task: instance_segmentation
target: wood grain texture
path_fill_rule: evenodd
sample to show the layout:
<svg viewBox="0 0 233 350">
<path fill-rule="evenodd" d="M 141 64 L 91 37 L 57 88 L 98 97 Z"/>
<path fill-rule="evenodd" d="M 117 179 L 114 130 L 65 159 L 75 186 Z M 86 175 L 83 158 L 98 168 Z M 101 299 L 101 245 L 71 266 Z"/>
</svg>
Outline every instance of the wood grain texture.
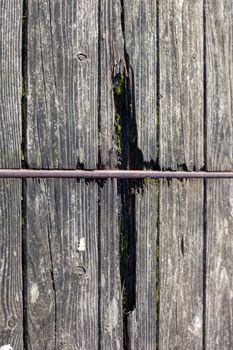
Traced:
<svg viewBox="0 0 233 350">
<path fill-rule="evenodd" d="M 100 263 L 99 267 L 100 279 L 100 297 L 99 301 L 100 313 L 100 348 L 104 350 L 112 349 L 113 350 L 119 350 L 123 349 L 123 328 L 122 305 L 120 270 L 119 243 L 118 207 L 117 192 L 117 180 L 107 180 L 100 189 L 100 228 L 99 247 Z"/>
<path fill-rule="evenodd" d="M 19 168 L 21 164 L 21 91 L 22 87 L 21 66 L 21 39 L 22 17 L 22 0 L 14 0 L 10 1 L 4 0 L 0 0 L 0 155 L 0 168 Z"/>
<path fill-rule="evenodd" d="M 159 294 L 160 298 L 159 311 L 159 347 L 162 349 L 202 349 L 203 335 L 203 224 L 203 211 L 204 207 L 203 198 L 203 180 L 183 180 L 183 182 L 174 179 L 169 181 L 165 179 L 160 182 L 159 239 L 159 283 L 160 287 Z"/>
<path fill-rule="evenodd" d="M 10 344 L 13 349 L 22 349 L 23 343 L 23 316 L 22 293 L 22 260 L 21 253 L 22 249 L 21 238 L 21 180 L 8 179 L 1 179 L 0 182 L 0 348 L 5 345 Z"/>
<path fill-rule="evenodd" d="M 233 272 L 232 268 L 233 252 L 232 236 L 233 234 L 233 180 L 208 180 L 207 183 L 207 229 L 207 249 L 206 272 L 206 349 L 219 349 L 224 350 L 233 348 Z"/>
<path fill-rule="evenodd" d="M 159 23 L 160 29 L 159 48 L 160 64 L 160 113 L 159 117 L 160 129 L 160 165 L 162 169 L 183 170 L 200 170 L 204 164 L 204 158 L 203 109 L 204 104 L 203 97 L 203 40 L 204 36 L 203 27 L 203 0 L 162 0 L 159 6 Z"/>
<path fill-rule="evenodd" d="M 207 169 L 217 171 L 233 171 L 233 108 L 232 108 L 233 94 L 233 4 L 231 0 L 226 0 L 220 1 L 214 0 L 212 1 L 206 0 L 206 59 L 207 93 L 206 110 L 207 136 Z"/>
<path fill-rule="evenodd" d="M 133 135 L 137 140 L 137 146 L 141 151 L 145 162 L 155 161 L 157 156 L 157 116 L 157 98 L 156 93 L 157 65 L 157 49 L 156 45 L 157 35 L 157 19 L 156 21 L 157 5 L 155 0 L 128 0 L 124 2 L 125 49 L 125 52 L 129 70 L 128 74 L 130 79 L 131 91 L 130 90 L 133 112 L 137 129 L 137 135 Z"/>
<path fill-rule="evenodd" d="M 98 248 L 97 244 L 98 222 L 98 191 L 96 182 L 86 184 L 84 180 L 79 181 L 63 179 L 51 180 L 27 180 L 27 223 L 26 227 L 27 243 L 27 297 L 28 349 L 64 349 L 86 350 L 98 348 Z"/>
<path fill-rule="evenodd" d="M 89 168 L 96 168 L 98 160 L 98 94 L 97 90 L 98 84 L 98 1 L 92 0 L 87 2 L 72 0 L 67 1 L 51 0 L 40 1 L 34 0 L 28 0 L 28 61 L 27 84 L 26 90 L 27 94 L 27 161 L 30 167 L 39 168 L 74 168 L 82 166 Z"/>
<path fill-rule="evenodd" d="M 156 252 L 157 230 L 158 190 L 155 180 L 153 180 L 144 185 L 142 189 L 141 187 L 136 194 L 135 213 L 136 211 L 136 268 L 136 307 L 130 315 L 128 315 L 128 323 L 129 349 L 134 350 L 146 349 L 147 350 L 154 350 L 156 346 L 156 327 L 157 323 L 156 306 L 157 302 L 156 297 L 157 279 L 156 274 L 157 269 L 156 262 L 157 256 Z"/>
<path fill-rule="evenodd" d="M 116 110 L 114 98 L 114 87 L 120 74 L 124 73 L 124 42 L 121 24 L 121 5 L 120 1 L 112 1 L 100 0 L 99 27 L 99 85 L 99 116 L 100 120 L 98 140 L 99 140 L 99 148 L 101 164 L 101 167 L 114 167 L 116 164 L 116 159 L 117 147 L 114 136 L 115 132 L 115 126 Z"/>
</svg>

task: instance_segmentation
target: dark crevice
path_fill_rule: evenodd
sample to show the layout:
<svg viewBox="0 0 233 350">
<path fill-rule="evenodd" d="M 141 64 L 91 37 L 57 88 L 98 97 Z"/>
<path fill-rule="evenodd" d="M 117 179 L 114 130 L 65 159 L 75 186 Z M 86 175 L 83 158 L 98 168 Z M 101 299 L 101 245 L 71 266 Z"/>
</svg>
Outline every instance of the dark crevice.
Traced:
<svg viewBox="0 0 233 350">
<path fill-rule="evenodd" d="M 22 80 L 21 103 L 21 168 L 29 168 L 26 157 L 27 133 L 27 101 L 26 97 L 27 79 L 27 33 L 28 29 L 27 27 L 28 7 L 27 0 L 23 0 L 22 17 L 22 43 L 21 41 L 22 49 L 22 55 L 21 59 L 22 63 L 21 70 Z M 27 180 L 22 179 L 21 183 L 22 188 L 21 199 L 21 220 L 22 254 L 22 291 L 23 313 L 23 348 L 27 350 L 32 348 L 30 342 L 28 331 L 28 327 L 27 292 L 28 288 L 27 283 L 27 234 L 26 230 L 27 224 L 27 219 L 26 196 L 27 193 L 26 188 L 27 184 Z"/>
<path fill-rule="evenodd" d="M 21 57 L 22 63 L 21 71 L 22 77 L 22 82 L 21 105 L 21 123 L 22 123 L 21 127 L 22 131 L 21 140 L 21 167 L 24 168 L 29 168 L 26 157 L 27 151 L 26 153 L 27 139 L 27 99 L 26 97 L 27 83 L 27 34 L 28 28 L 27 23 L 28 11 L 28 7 L 27 0 L 24 0 L 23 3 L 22 29 L 22 59 Z"/>
<path fill-rule="evenodd" d="M 203 0 L 203 119 L 204 145 L 203 149 L 204 157 L 204 162 L 203 171 L 207 171 L 208 170 L 207 161 L 207 71 L 206 67 L 207 61 L 206 63 L 207 57 L 206 36 L 206 2 L 207 1 Z"/>
<path fill-rule="evenodd" d="M 99 179 L 98 188 L 98 238 L 97 242 L 98 246 L 98 350 L 101 350 L 102 328 L 101 311 L 101 186 L 103 186 L 103 182 L 101 185 Z"/>
<path fill-rule="evenodd" d="M 208 180 L 204 179 L 204 194 L 203 198 L 204 204 L 203 202 L 204 207 L 203 220 L 203 347 L 202 345 L 203 350 L 205 350 L 206 346 L 206 277 L 207 269 L 206 265 L 207 253 L 207 181 Z"/>
<path fill-rule="evenodd" d="M 102 19 L 101 10 L 101 1 L 99 0 L 98 5 L 98 88 L 97 86 L 98 102 L 98 140 L 99 140 L 99 136 L 101 132 L 101 60 L 101 51 L 102 47 L 101 40 L 102 42 L 101 23 L 101 17 Z M 100 169 L 102 168 L 101 155 L 101 147 L 99 142 L 98 143 L 98 153 L 97 168 Z"/>
</svg>

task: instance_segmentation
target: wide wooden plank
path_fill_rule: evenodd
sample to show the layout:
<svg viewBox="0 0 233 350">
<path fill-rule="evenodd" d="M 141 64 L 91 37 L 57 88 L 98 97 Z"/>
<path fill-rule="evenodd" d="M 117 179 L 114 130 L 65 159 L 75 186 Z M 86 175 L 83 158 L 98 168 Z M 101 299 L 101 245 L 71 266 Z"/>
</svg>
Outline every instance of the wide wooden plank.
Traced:
<svg viewBox="0 0 233 350">
<path fill-rule="evenodd" d="M 157 147 L 157 130 L 158 126 L 157 109 L 157 86 L 156 82 L 157 78 L 157 19 L 157 3 L 153 0 L 128 0 L 123 1 L 124 5 L 123 9 L 125 45 L 125 57 L 128 70 L 128 98 L 131 105 L 127 107 L 131 112 L 131 128 L 135 128 L 136 135 L 131 135 L 132 143 L 137 143 L 137 147 L 142 153 L 144 162 L 156 161 L 158 152 Z"/>
<path fill-rule="evenodd" d="M 203 127 L 204 123 L 203 112 L 203 71 L 204 67 L 203 62 L 203 40 L 204 36 L 203 27 L 203 0 L 162 0 L 159 5 L 159 27 L 160 37 L 159 41 L 160 71 L 160 112 L 159 116 L 160 134 L 160 165 L 162 169 L 183 170 L 200 170 L 204 164 L 204 140 Z"/>
<path fill-rule="evenodd" d="M 233 271 L 232 267 L 233 253 L 233 246 L 232 242 L 233 230 L 233 180 L 207 180 L 207 224 L 206 275 L 206 341 L 206 349 L 219 349 L 223 350 L 232 349 L 233 345 Z"/>
<path fill-rule="evenodd" d="M 203 337 L 203 229 L 204 225 L 203 214 L 204 207 L 203 196 L 203 180 L 169 180 L 163 179 L 160 184 L 159 233 L 159 340 L 159 348 L 164 349 L 202 349 Z"/>
<path fill-rule="evenodd" d="M 87 1 L 63 0 L 48 0 L 42 1 L 28 0 L 28 65 L 26 90 L 27 100 L 27 161 L 30 167 L 39 168 L 74 168 L 79 167 L 96 168 L 98 160 L 98 95 L 97 91 L 98 83 L 98 1 L 94 0 Z"/>
<path fill-rule="evenodd" d="M 22 349 L 23 345 L 23 316 L 22 293 L 22 253 L 21 218 L 21 180 L 5 179 L 0 179 L 0 348 L 3 349 L 5 345 L 10 345 L 12 349 Z"/>
<path fill-rule="evenodd" d="M 215 0 L 206 2 L 206 64 L 207 86 L 206 116 L 207 130 L 207 166 L 208 170 L 219 171 L 233 171 L 233 113 L 232 109 L 233 91 L 233 36 L 233 4 L 231 0 L 224 0 L 220 1 Z"/>
<path fill-rule="evenodd" d="M 14 0 L 10 1 L 2 0 L 0 2 L 0 156 L 0 168 L 19 168 L 21 164 L 21 99 L 22 87 L 21 66 L 22 64 L 21 59 L 22 53 L 21 49 L 22 17 L 22 0 Z"/>
<path fill-rule="evenodd" d="M 157 261 L 157 222 L 158 218 L 157 214 L 158 208 L 158 183 L 154 181 L 150 181 L 146 180 L 145 184 L 140 188 L 136 194 L 135 207 L 136 219 L 136 284 L 135 309 L 127 316 L 128 344 L 128 348 L 132 350 L 138 350 L 143 349 L 152 350 L 156 348 L 157 318 L 158 288 L 157 281 L 158 283 L 157 274 L 158 270 Z"/>
<path fill-rule="evenodd" d="M 100 188 L 100 215 L 99 258 L 100 288 L 100 296 L 99 300 L 100 314 L 100 348 L 104 350 L 112 349 L 113 350 L 119 350 L 123 349 L 123 328 L 122 305 L 120 270 L 119 239 L 118 211 L 117 188 L 117 180 L 107 180 Z"/>
<path fill-rule="evenodd" d="M 27 343 L 28 349 L 74 349 L 85 350 L 98 348 L 98 247 L 97 243 L 98 229 L 98 190 L 96 182 L 85 183 L 85 179 L 80 181 L 65 179 L 27 180 L 27 221 L 26 225 L 27 247 L 27 318 L 28 332 Z"/>
</svg>

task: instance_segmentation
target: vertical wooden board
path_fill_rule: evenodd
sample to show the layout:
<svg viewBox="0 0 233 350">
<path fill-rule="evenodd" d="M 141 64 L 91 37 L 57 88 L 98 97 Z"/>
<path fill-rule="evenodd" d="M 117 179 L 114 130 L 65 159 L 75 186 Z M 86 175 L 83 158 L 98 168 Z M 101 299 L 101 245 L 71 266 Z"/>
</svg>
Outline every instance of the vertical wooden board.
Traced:
<svg viewBox="0 0 233 350">
<path fill-rule="evenodd" d="M 1 179 L 0 182 L 0 348 L 3 349 L 5 345 L 9 345 L 14 349 L 22 349 L 23 343 L 23 316 L 22 293 L 22 260 L 21 253 L 22 249 L 21 230 L 21 180 L 5 179 Z"/>
<path fill-rule="evenodd" d="M 204 143 L 203 126 L 204 122 L 203 113 L 203 71 L 204 67 L 203 62 L 203 0 L 164 0 L 159 2 L 159 25 L 160 35 L 159 39 L 160 73 L 160 113 L 159 117 L 160 131 L 160 164 L 162 169 L 183 170 L 200 170 L 204 164 Z"/>
<path fill-rule="evenodd" d="M 233 256 L 233 243 L 232 239 L 233 231 L 233 180 L 207 180 L 207 246 L 206 269 L 206 338 L 206 349 L 222 349 L 220 350 L 232 349 L 233 345 L 233 272 L 232 266 Z"/>
<path fill-rule="evenodd" d="M 65 0 L 48 0 L 42 1 L 28 0 L 28 63 L 26 92 L 27 98 L 27 161 L 30 167 L 39 168 L 74 168 L 83 166 L 87 168 L 95 168 L 98 161 L 98 95 L 97 91 L 98 81 L 98 0 L 87 1 Z"/>
<path fill-rule="evenodd" d="M 156 90 L 157 70 L 157 4 L 155 0 L 128 0 L 124 2 L 124 8 L 125 46 L 125 53 L 129 70 L 128 74 L 131 84 L 131 97 L 133 113 L 135 118 L 135 122 L 137 129 L 137 135 L 133 136 L 137 138 L 137 146 L 142 152 L 144 162 L 156 161 L 157 155 L 157 125 L 158 121 L 157 114 L 157 94 Z"/>
<path fill-rule="evenodd" d="M 220 1 L 214 0 L 207 0 L 206 3 L 206 59 L 207 93 L 206 109 L 207 117 L 207 168 L 211 171 L 233 171 L 233 112 L 232 108 L 233 92 L 233 2 L 230 0 L 224 0 Z"/>
<path fill-rule="evenodd" d="M 202 349 L 203 339 L 203 226 L 204 228 L 203 215 L 204 204 L 203 199 L 203 180 L 167 180 L 165 179 L 161 181 L 160 189 L 159 232 L 159 300 L 159 347 L 162 349 Z"/>
<path fill-rule="evenodd" d="M 99 267 L 100 279 L 100 297 L 99 301 L 100 313 L 100 348 L 104 350 L 112 349 L 113 350 L 121 350 L 123 347 L 123 328 L 122 307 L 121 284 L 120 274 L 119 239 L 118 211 L 117 188 L 117 180 L 107 180 L 100 189 L 100 234 L 99 249 L 100 263 Z"/>
<path fill-rule="evenodd" d="M 98 190 L 96 182 L 85 183 L 85 179 L 78 182 L 69 179 L 27 180 L 27 223 L 26 227 L 27 241 L 27 301 L 28 349 L 70 349 L 85 350 L 98 348 L 98 252 L 97 248 L 98 216 Z"/>
<path fill-rule="evenodd" d="M 101 164 L 102 167 L 113 167 L 116 163 L 116 158 L 117 148 L 114 144 L 114 140 L 116 111 L 114 97 L 114 84 L 116 84 L 120 74 L 123 74 L 124 70 L 124 42 L 121 21 L 121 5 L 120 1 L 112 1 L 100 0 L 99 27 L 99 80 L 100 87 L 99 104 L 100 121 L 98 138 Z"/>
<path fill-rule="evenodd" d="M 4 0 L 0 0 L 0 155 L 0 168 L 19 168 L 21 164 L 21 96 L 22 88 L 21 67 L 22 63 L 21 60 L 22 52 L 21 48 L 22 18 L 22 0 L 14 0 L 8 1 Z"/>
<path fill-rule="evenodd" d="M 136 307 L 132 314 L 128 316 L 130 319 L 128 323 L 129 349 L 134 350 L 146 349 L 149 350 L 154 350 L 156 346 L 157 304 L 156 287 L 157 289 L 157 267 L 156 263 L 157 255 L 156 251 L 157 233 L 157 222 L 158 218 L 157 214 L 158 206 L 158 184 L 153 180 L 146 183 L 136 194 L 135 213 L 136 211 L 136 277 Z M 131 333 L 131 328 L 134 328 L 134 332 Z"/>
</svg>

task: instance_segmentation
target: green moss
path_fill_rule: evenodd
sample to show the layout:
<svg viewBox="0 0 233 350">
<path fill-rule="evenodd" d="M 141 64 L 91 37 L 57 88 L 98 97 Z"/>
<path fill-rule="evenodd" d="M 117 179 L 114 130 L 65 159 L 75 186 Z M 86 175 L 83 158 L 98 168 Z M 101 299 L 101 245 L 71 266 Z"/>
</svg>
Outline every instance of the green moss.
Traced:
<svg viewBox="0 0 233 350">
<path fill-rule="evenodd" d="M 156 127 L 158 127 L 159 123 L 159 116 L 160 115 L 156 114 Z"/>
<path fill-rule="evenodd" d="M 117 137 L 117 152 L 118 156 L 120 156 L 122 152 L 121 139 L 121 131 L 120 118 L 121 118 L 119 114 L 120 113 L 116 113 L 115 121 L 115 125 Z"/>
<path fill-rule="evenodd" d="M 158 305 L 159 301 L 159 249 L 158 242 L 156 242 L 156 291 L 155 295 L 156 301 L 156 305 Z"/>
<path fill-rule="evenodd" d="M 159 207 L 159 179 L 157 179 L 155 180 L 156 188 L 156 209 L 160 208 Z"/>
<path fill-rule="evenodd" d="M 144 178 L 144 182 L 146 183 L 150 183 L 152 180 L 153 179 L 146 177 L 148 178 Z"/>
<path fill-rule="evenodd" d="M 122 92 L 123 85 L 124 81 L 124 74 L 122 74 L 124 73 L 120 74 L 119 78 L 116 84 L 114 89 L 116 94 L 117 95 L 119 96 Z"/>
</svg>

